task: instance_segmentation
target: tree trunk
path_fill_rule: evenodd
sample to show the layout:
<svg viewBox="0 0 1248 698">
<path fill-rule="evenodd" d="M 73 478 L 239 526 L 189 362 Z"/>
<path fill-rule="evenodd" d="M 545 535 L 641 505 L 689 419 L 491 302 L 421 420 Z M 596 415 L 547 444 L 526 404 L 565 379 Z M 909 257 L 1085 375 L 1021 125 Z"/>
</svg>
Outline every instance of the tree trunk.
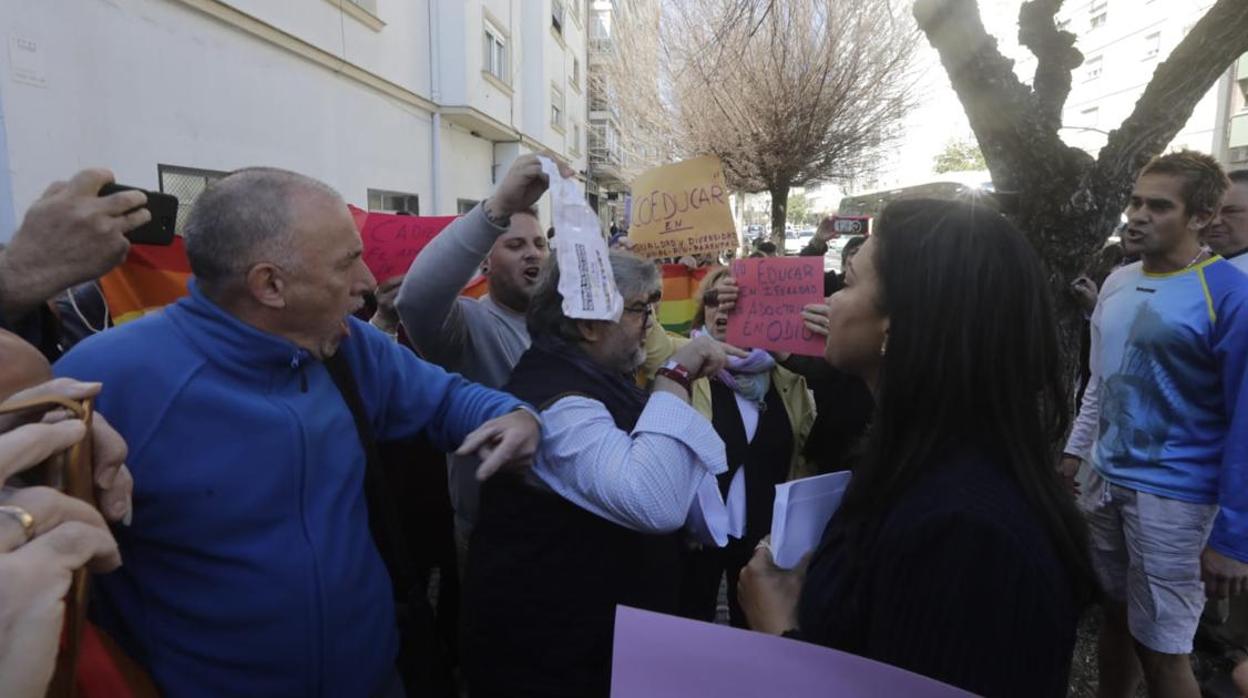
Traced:
<svg viewBox="0 0 1248 698">
<path fill-rule="evenodd" d="M 1157 69 L 1129 118 L 1113 131 L 1096 158 L 1066 145 L 1058 135 L 1062 111 L 1069 93 L 1072 72 L 1084 59 L 1075 46 L 1076 36 L 1057 27 L 1055 18 L 1062 0 L 1028 0 L 1020 9 L 1019 40 L 1038 57 L 1033 86 L 1024 85 L 1014 73 L 1014 62 L 1003 57 L 982 25 L 976 0 L 916 0 L 912 13 L 940 58 L 966 112 L 1006 213 L 1028 237 L 1043 263 L 1054 296 L 1065 363 L 1072 380 L 1079 365 L 1079 347 L 1085 321 L 1068 286 L 1111 233 L 1125 207 L 1136 172 L 1178 133 L 1200 100 L 1235 59 L 1248 50 L 1248 4 L 1240 0 L 1218 0 Z"/>
<path fill-rule="evenodd" d="M 777 247 L 777 254 L 785 254 L 785 233 L 787 217 L 787 202 L 790 186 L 786 181 L 772 186 L 769 190 L 771 197 L 771 230 L 770 239 Z"/>
</svg>

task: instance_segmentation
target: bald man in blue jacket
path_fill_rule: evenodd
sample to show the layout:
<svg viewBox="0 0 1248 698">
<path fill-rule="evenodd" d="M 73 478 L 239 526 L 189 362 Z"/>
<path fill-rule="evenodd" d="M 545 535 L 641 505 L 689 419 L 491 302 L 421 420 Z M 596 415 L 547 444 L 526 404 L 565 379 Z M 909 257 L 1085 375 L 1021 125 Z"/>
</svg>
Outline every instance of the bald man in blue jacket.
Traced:
<svg viewBox="0 0 1248 698">
<path fill-rule="evenodd" d="M 97 580 L 96 618 L 150 673 L 164 694 L 172 696 L 402 696 L 395 664 L 398 640 L 390 579 L 370 533 L 363 485 L 366 457 L 350 410 L 323 362 L 340 353 L 354 378 L 368 420 L 379 441 L 426 432 L 439 447 L 482 456 L 480 475 L 529 463 L 540 439 L 540 423 L 518 400 L 427 364 L 369 325 L 350 317 L 376 282 L 362 261 L 361 241 L 343 200 L 325 184 L 281 169 L 255 168 L 234 173 L 200 196 L 185 227 L 186 250 L 195 276 L 188 297 L 159 312 L 88 339 L 57 363 L 57 374 L 105 383 L 97 407 L 127 440 L 135 483 L 133 523 L 117 531 L 124 567 Z"/>
</svg>

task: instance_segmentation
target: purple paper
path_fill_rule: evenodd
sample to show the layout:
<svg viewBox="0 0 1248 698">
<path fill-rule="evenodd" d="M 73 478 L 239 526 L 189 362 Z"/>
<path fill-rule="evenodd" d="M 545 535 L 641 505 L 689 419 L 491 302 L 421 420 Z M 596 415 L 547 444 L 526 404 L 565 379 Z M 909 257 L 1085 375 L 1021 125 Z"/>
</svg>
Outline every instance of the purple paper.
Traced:
<svg viewBox="0 0 1248 698">
<path fill-rule="evenodd" d="M 824 647 L 780 637 L 645 611 L 618 605 L 615 623 L 611 697 L 616 698 L 689 698 L 699 696 L 723 698 L 862 696 L 905 696 L 909 698 L 964 698 L 973 694 L 895 667 Z"/>
</svg>

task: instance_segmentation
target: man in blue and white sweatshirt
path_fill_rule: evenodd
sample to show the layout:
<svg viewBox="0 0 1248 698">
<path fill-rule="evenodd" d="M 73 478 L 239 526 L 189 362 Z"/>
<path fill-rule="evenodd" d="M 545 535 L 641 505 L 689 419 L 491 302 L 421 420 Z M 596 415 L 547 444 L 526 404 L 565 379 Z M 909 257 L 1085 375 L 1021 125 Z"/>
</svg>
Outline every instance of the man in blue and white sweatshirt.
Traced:
<svg viewBox="0 0 1248 698">
<path fill-rule="evenodd" d="M 1201 248 L 1199 237 L 1216 213 L 1229 182 L 1217 162 L 1205 154 L 1183 151 L 1153 159 L 1134 183 L 1123 242 L 1128 252 L 1140 254 L 1141 261 L 1117 270 L 1104 282 L 1092 320 L 1091 381 L 1080 418 L 1099 408 L 1094 447 L 1089 454 L 1096 473 L 1081 502 L 1088 513 L 1094 563 L 1109 601 L 1099 649 L 1101 695 L 1134 695 L 1142 671 L 1150 696 L 1200 696 L 1188 657 L 1206 596 L 1225 597 L 1248 589 L 1248 277 L 1229 262 Z M 1084 454 L 1086 437 L 1077 430 L 1066 450 L 1073 456 Z"/>
<path fill-rule="evenodd" d="M 150 673 L 165 694 L 173 696 L 352 696 L 403 695 L 395 666 L 398 641 L 390 578 L 370 534 L 363 484 L 366 456 L 350 410 L 322 361 L 340 352 L 354 377 L 368 419 L 378 440 L 404 438 L 424 430 L 440 448 L 479 453 L 483 478 L 501 466 L 529 463 L 540 439 L 540 424 L 518 401 L 424 362 L 379 331 L 351 317 L 376 282 L 362 260 L 362 243 L 342 198 L 325 184 L 291 172 L 260 167 L 231 174 L 200 196 L 186 223 L 185 242 L 194 277 L 190 296 L 156 314 L 93 337 L 74 348 L 55 366 L 57 374 L 105 383 L 97 407 L 127 440 L 135 483 L 133 524 L 116 532 L 125 566 L 98 580 L 98 619 Z"/>
</svg>

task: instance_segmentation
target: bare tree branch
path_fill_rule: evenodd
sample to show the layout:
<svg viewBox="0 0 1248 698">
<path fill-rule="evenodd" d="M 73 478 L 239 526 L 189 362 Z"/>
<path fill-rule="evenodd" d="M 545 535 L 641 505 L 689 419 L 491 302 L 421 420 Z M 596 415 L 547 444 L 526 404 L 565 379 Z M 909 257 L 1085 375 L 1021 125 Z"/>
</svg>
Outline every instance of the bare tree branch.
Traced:
<svg viewBox="0 0 1248 698">
<path fill-rule="evenodd" d="M 773 199 L 773 235 L 782 230 L 788 188 L 821 182 L 870 166 L 898 132 L 895 126 L 913 101 L 911 60 L 916 32 L 904 14 L 895 14 L 889 3 L 824 0 L 672 0 L 664 34 L 665 55 L 670 58 L 675 106 L 686 154 L 711 153 L 721 157 L 730 186 L 747 191 L 770 191 Z M 756 23 L 740 23 L 743 1 L 760 10 Z"/>
<path fill-rule="evenodd" d="M 1059 30 L 1055 23 L 1055 17 L 1064 0 L 1030 0 L 1021 5 L 1019 19 L 1019 43 L 1030 50 L 1037 58 L 1037 66 L 1033 80 L 1033 93 L 1037 119 L 1042 127 L 1056 131 L 1062 125 L 1062 111 L 1071 88 L 1072 71 L 1083 63 L 1083 55 L 1075 48 L 1076 36 L 1069 32 Z"/>
<path fill-rule="evenodd" d="M 1137 171 L 1171 141 L 1192 115 L 1196 105 L 1237 57 L 1248 51 L 1248 0 L 1218 0 L 1154 75 L 1131 115 L 1111 136 L 1096 160 L 1081 150 L 1067 146 L 1058 135 L 1064 103 L 1070 91 L 1072 70 L 1082 61 L 1071 34 L 1058 30 L 1053 20 L 1061 5 L 1061 0 L 1029 0 L 1020 11 L 1019 38 L 1038 58 L 1033 90 L 1020 83 L 1013 73 L 1013 63 L 1002 56 L 983 28 L 975 0 L 917 0 L 913 13 L 940 57 L 972 126 L 999 193 L 1004 192 L 1007 212 L 1027 235 L 1048 269 L 1055 298 L 1063 300 L 1062 333 L 1069 355 L 1073 357 L 1081 326 L 1079 313 L 1065 290 L 1117 223 Z"/>
<path fill-rule="evenodd" d="M 998 190 L 1020 191 L 1019 174 L 1041 168 L 1050 171 L 1057 163 L 1052 162 L 1052 153 L 1056 150 L 1063 153 L 1062 161 L 1071 156 L 1057 134 L 1057 124 L 1036 110 L 1032 91 L 1020 82 L 1014 73 L 1013 62 L 999 53 L 996 40 L 987 34 L 980 17 L 976 0 L 918 0 L 914 7 L 915 19 L 939 54 L 954 89 L 963 105 Z"/>
<path fill-rule="evenodd" d="M 1158 68 L 1131 115 L 1110 136 L 1097 161 L 1097 174 L 1104 179 L 1126 180 L 1172 140 L 1191 116 L 1197 104 L 1233 62 L 1248 50 L 1248 3 L 1243 0 L 1219 0 Z M 1125 187 L 1118 186 L 1119 199 L 1125 198 Z"/>
</svg>

